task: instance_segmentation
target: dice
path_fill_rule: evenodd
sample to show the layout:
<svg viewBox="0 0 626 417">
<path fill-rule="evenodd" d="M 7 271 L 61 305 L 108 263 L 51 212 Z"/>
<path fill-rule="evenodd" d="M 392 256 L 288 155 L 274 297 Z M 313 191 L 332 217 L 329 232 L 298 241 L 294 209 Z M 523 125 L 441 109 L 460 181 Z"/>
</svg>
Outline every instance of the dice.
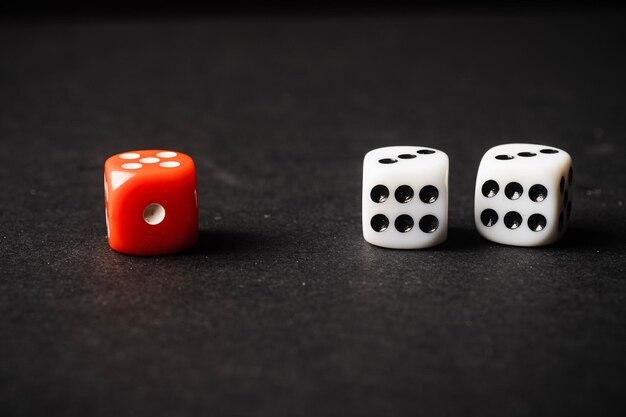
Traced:
<svg viewBox="0 0 626 417">
<path fill-rule="evenodd" d="M 161 255 L 182 251 L 192 246 L 196 242 L 198 231 L 198 209 L 195 166 L 193 160 L 187 155 L 177 152 L 162 150 L 141 150 L 122 153 L 111 157 L 105 162 L 104 177 L 105 211 L 108 241 L 112 249 L 124 253 L 138 255 Z"/>
<path fill-rule="evenodd" d="M 430 247 L 444 242 L 447 236 L 448 222 L 448 179 L 449 163 L 448 156 L 443 152 L 435 149 L 415 146 L 395 146 L 376 149 L 365 154 L 363 169 L 362 219 L 363 235 L 366 241 L 377 246 L 398 249 L 414 249 Z"/>
<path fill-rule="evenodd" d="M 480 234 L 487 239 L 499 243 L 518 246 L 540 246 L 555 242 L 564 234 L 570 218 L 572 205 L 572 183 L 573 177 L 572 160 L 569 154 L 563 150 L 548 146 L 533 144 L 516 143 L 496 146 L 487 151 L 480 162 L 475 189 L 475 224 Z"/>
</svg>

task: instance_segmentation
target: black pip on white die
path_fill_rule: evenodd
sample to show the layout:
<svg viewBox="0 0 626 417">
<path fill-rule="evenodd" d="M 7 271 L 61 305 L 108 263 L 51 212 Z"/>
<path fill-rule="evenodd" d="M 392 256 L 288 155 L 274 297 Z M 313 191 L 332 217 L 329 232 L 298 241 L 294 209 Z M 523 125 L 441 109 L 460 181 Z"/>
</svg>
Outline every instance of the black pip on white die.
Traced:
<svg viewBox="0 0 626 417">
<path fill-rule="evenodd" d="M 376 149 L 369 152 L 364 158 L 363 179 L 362 213 L 363 233 L 365 240 L 372 244 L 383 247 L 402 249 L 413 249 L 429 247 L 444 242 L 447 236 L 448 196 L 448 158 L 446 154 L 436 149 L 412 146 L 397 146 Z"/>
<path fill-rule="evenodd" d="M 552 243 L 559 239 L 565 231 L 571 214 L 573 169 L 571 156 L 563 150 L 544 145 L 515 143 L 500 145 L 490 149 L 483 157 L 479 167 L 475 191 L 475 223 L 480 234 L 487 239 L 500 243 L 519 246 L 538 246 Z"/>
</svg>

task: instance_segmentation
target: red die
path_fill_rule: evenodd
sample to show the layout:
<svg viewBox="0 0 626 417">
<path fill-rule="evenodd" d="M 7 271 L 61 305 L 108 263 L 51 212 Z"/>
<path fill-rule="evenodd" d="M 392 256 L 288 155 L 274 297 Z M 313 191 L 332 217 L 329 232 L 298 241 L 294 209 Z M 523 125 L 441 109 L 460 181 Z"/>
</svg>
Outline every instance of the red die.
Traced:
<svg viewBox="0 0 626 417">
<path fill-rule="evenodd" d="M 116 251 L 138 255 L 162 255 L 181 251 L 193 245 L 197 239 L 198 227 L 198 211 L 195 168 L 193 160 L 187 155 L 176 152 L 160 150 L 140 150 L 114 155 L 106 161 L 104 174 L 105 210 L 109 245 Z"/>
</svg>

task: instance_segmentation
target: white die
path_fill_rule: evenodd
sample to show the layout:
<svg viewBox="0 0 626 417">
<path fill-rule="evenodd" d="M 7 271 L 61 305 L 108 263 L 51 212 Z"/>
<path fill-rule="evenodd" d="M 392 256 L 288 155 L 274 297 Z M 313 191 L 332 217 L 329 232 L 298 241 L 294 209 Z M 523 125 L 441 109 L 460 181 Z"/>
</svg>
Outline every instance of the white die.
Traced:
<svg viewBox="0 0 626 417">
<path fill-rule="evenodd" d="M 518 246 L 538 246 L 550 244 L 558 240 L 565 232 L 571 214 L 572 200 L 572 159 L 568 153 L 560 149 L 544 145 L 515 143 L 496 146 L 487 151 L 481 161 L 478 172 L 475 191 L 475 224 L 480 234 L 487 239 L 499 243 Z"/>
<path fill-rule="evenodd" d="M 448 177 L 449 163 L 448 156 L 443 152 L 435 149 L 415 146 L 397 146 L 376 149 L 367 153 L 364 159 L 363 176 L 362 214 L 363 235 L 366 241 L 377 246 L 398 249 L 413 249 L 430 247 L 442 243 L 447 238 L 448 220 Z"/>
</svg>

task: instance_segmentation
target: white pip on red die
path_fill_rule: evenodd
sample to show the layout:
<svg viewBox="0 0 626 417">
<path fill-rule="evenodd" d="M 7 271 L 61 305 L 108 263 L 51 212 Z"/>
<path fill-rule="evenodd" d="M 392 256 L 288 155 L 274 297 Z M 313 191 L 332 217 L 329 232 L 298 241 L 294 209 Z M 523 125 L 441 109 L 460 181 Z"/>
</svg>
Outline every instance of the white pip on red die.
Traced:
<svg viewBox="0 0 626 417">
<path fill-rule="evenodd" d="M 444 242 L 447 236 L 448 222 L 448 182 L 449 160 L 445 153 L 435 149 L 416 146 L 394 146 L 372 150 L 365 155 L 363 170 L 362 217 L 363 234 L 366 241 L 377 246 L 396 249 L 414 249 L 430 247 Z"/>
<path fill-rule="evenodd" d="M 564 234 L 571 214 L 572 200 L 572 160 L 569 154 L 563 150 L 548 146 L 535 144 L 514 143 L 500 145 L 489 149 L 482 158 L 478 171 L 475 192 L 475 223 L 479 232 L 484 238 L 499 243 L 518 246 L 540 246 L 555 242 Z"/>
</svg>

